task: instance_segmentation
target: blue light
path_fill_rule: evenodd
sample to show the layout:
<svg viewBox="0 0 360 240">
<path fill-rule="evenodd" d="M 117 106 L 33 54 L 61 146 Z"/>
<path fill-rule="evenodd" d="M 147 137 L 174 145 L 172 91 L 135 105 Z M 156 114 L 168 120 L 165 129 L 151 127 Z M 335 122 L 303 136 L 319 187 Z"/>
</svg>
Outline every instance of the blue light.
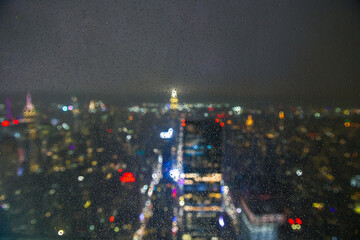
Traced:
<svg viewBox="0 0 360 240">
<path fill-rule="evenodd" d="M 224 221 L 223 216 L 220 216 L 219 221 L 220 226 L 223 227 L 225 226 L 225 222 Z"/>
<path fill-rule="evenodd" d="M 198 149 L 198 145 L 194 145 L 193 147 L 194 149 Z"/>
<path fill-rule="evenodd" d="M 19 167 L 17 173 L 18 176 L 22 176 L 24 172 L 24 168 L 23 167 Z"/>
<path fill-rule="evenodd" d="M 176 222 L 177 220 L 176 216 L 173 217 L 173 222 Z"/>
<path fill-rule="evenodd" d="M 207 147 L 210 151 L 211 147 L 209 144 Z"/>
<path fill-rule="evenodd" d="M 67 106 L 63 106 L 62 109 L 62 111 L 66 112 L 67 110 L 68 112 L 68 107 Z"/>
</svg>

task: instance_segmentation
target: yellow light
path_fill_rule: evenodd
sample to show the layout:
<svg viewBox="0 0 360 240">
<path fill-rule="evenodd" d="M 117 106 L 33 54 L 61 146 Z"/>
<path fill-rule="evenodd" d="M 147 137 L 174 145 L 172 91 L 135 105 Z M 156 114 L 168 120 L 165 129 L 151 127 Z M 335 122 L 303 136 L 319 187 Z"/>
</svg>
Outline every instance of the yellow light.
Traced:
<svg viewBox="0 0 360 240">
<path fill-rule="evenodd" d="M 354 209 L 354 211 L 356 214 L 360 214 L 360 205 L 357 205 Z"/>
<path fill-rule="evenodd" d="M 91 201 L 89 200 L 85 202 L 87 203 L 84 204 L 84 208 L 88 208 L 91 204 Z"/>
<path fill-rule="evenodd" d="M 220 211 L 221 209 L 221 207 L 217 206 L 184 206 L 184 210 L 187 211 L 201 211 L 199 212 L 204 211 Z"/>
<path fill-rule="evenodd" d="M 192 238 L 190 234 L 186 234 L 182 235 L 182 240 L 192 240 Z"/>
<path fill-rule="evenodd" d="M 313 207 L 318 209 L 321 210 L 324 206 L 324 204 L 322 203 L 313 203 L 312 207 L 313 205 Z"/>
<path fill-rule="evenodd" d="M 171 98 L 170 101 L 170 103 L 178 103 L 178 99 L 176 98 Z"/>
<path fill-rule="evenodd" d="M 185 179 L 184 181 L 184 185 L 193 185 L 194 183 L 194 181 L 193 180 Z"/>
<path fill-rule="evenodd" d="M 247 127 L 251 127 L 252 126 L 254 122 L 251 115 L 248 115 L 248 117 L 245 123 Z"/>
<path fill-rule="evenodd" d="M 297 224 L 295 224 L 291 225 L 291 226 L 293 230 L 297 230 L 301 229 L 301 225 Z"/>
</svg>

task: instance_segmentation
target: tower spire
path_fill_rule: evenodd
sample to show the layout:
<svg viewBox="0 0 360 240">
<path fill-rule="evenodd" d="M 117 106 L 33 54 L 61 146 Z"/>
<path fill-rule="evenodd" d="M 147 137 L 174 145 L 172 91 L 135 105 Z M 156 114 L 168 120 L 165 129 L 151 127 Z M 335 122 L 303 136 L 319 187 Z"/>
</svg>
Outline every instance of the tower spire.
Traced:
<svg viewBox="0 0 360 240">
<path fill-rule="evenodd" d="M 176 89 L 173 89 L 171 94 L 170 103 L 170 109 L 178 109 L 178 102 L 177 93 Z"/>
<path fill-rule="evenodd" d="M 36 114 L 34 105 L 32 104 L 32 100 L 31 95 L 28 91 L 26 98 L 26 105 L 24 109 L 24 117 L 28 118 L 30 117 L 34 117 Z"/>
</svg>

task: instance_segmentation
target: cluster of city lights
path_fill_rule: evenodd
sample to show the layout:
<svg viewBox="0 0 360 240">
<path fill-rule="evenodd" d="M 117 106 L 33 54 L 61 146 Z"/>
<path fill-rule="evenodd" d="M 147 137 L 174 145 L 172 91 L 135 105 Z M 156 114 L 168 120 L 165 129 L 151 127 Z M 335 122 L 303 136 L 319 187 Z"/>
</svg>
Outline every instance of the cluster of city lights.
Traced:
<svg viewBox="0 0 360 240">
<path fill-rule="evenodd" d="M 290 224 L 292 229 L 295 230 L 299 230 L 301 229 L 302 221 L 300 218 L 295 218 L 295 221 L 293 218 L 289 218 L 288 221 Z"/>
<path fill-rule="evenodd" d="M 135 232 L 133 236 L 133 240 L 140 240 L 145 236 L 146 230 L 146 226 L 149 220 L 153 213 L 152 209 L 153 207 L 152 203 L 151 202 L 151 198 L 156 188 L 156 186 L 159 182 L 162 177 L 162 166 L 163 160 L 162 155 L 158 155 L 158 163 L 152 175 L 152 180 L 149 186 L 145 185 L 143 187 L 141 190 L 142 193 L 145 193 L 148 188 L 148 198 L 146 202 L 145 201 L 145 206 L 139 216 L 139 219 L 141 223 L 140 228 Z"/>
</svg>

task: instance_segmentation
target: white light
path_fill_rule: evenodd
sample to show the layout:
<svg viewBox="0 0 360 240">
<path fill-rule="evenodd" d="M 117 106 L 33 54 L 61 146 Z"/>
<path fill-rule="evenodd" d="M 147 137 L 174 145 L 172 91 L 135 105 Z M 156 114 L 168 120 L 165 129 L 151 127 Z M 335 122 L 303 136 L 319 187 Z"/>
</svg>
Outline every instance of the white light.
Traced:
<svg viewBox="0 0 360 240">
<path fill-rule="evenodd" d="M 175 89 L 173 89 L 172 92 L 171 96 L 172 98 L 176 98 L 177 97 L 177 93 Z"/>
<path fill-rule="evenodd" d="M 128 141 L 133 137 L 131 135 L 127 135 L 126 138 L 127 142 Z"/>
<path fill-rule="evenodd" d="M 68 124 L 66 123 L 62 123 L 62 127 L 66 130 L 69 130 L 70 128 Z"/>
<path fill-rule="evenodd" d="M 172 137 L 173 133 L 173 129 L 171 128 L 169 128 L 167 132 L 161 132 L 160 134 L 160 138 L 164 139 L 168 139 Z"/>
<path fill-rule="evenodd" d="M 59 230 L 58 233 L 59 236 L 61 236 L 65 233 L 64 232 L 63 230 Z"/>
<path fill-rule="evenodd" d="M 78 181 L 83 181 L 84 180 L 84 176 L 78 176 Z"/>
<path fill-rule="evenodd" d="M 222 216 L 220 216 L 219 221 L 220 226 L 223 227 L 225 226 L 225 224 L 224 220 Z"/>
<path fill-rule="evenodd" d="M 177 169 L 174 169 L 170 170 L 170 175 L 176 182 L 178 180 L 180 175 L 180 171 Z"/>
<path fill-rule="evenodd" d="M 242 113 L 242 108 L 240 106 L 236 106 L 232 108 L 233 112 L 238 115 Z"/>
<path fill-rule="evenodd" d="M 157 174 L 153 173 L 155 174 L 152 174 L 152 178 L 155 179 L 157 178 Z"/>
<path fill-rule="evenodd" d="M 303 170 L 298 169 L 296 172 L 297 175 L 300 176 L 301 176 L 303 172 L 301 171 Z"/>
<path fill-rule="evenodd" d="M 236 209 L 237 213 L 241 213 L 242 211 L 242 209 L 240 208 L 238 208 Z"/>
<path fill-rule="evenodd" d="M 62 111 L 66 112 L 67 110 L 68 112 L 68 107 L 67 106 L 63 106 L 62 109 Z"/>
</svg>

